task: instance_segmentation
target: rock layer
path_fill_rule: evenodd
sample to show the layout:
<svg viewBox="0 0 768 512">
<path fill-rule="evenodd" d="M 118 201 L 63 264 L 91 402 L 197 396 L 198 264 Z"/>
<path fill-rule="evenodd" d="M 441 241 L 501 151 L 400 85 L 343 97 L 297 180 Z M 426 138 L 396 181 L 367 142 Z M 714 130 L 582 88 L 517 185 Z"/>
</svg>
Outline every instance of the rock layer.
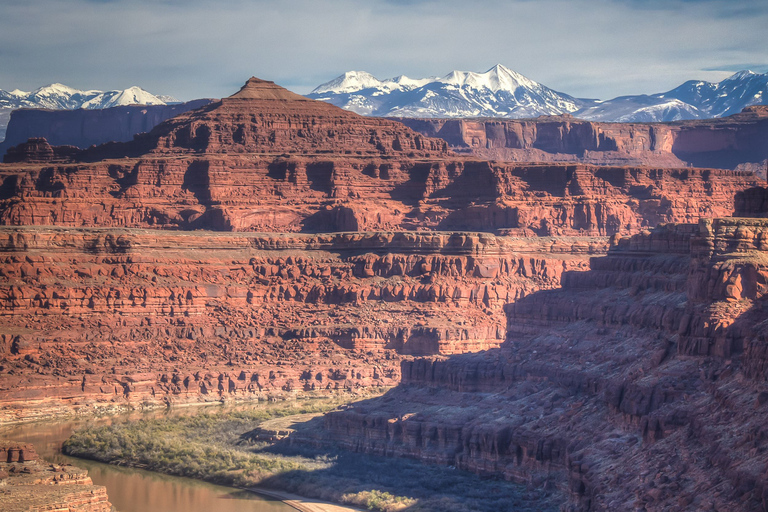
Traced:
<svg viewBox="0 0 768 512">
<path fill-rule="evenodd" d="M 733 215 L 735 194 L 765 184 L 750 174 L 735 171 L 688 169 L 613 168 L 578 165 L 497 164 L 468 160 L 425 162 L 406 160 L 399 162 L 384 158 L 224 156 L 213 155 L 204 157 L 146 157 L 136 160 L 109 160 L 93 164 L 21 164 L 0 166 L 0 223 L 7 225 L 39 225 L 189 229 L 208 229 L 229 231 L 314 232 L 430 229 L 435 230 L 476 230 L 514 234 L 563 235 L 594 235 L 631 234 L 663 222 L 695 222 L 701 217 Z"/>
<path fill-rule="evenodd" d="M 34 416 L 61 407 L 84 409 L 136 404 L 267 397 L 271 393 L 397 384 L 401 358 L 416 355 L 460 353 L 499 346 L 504 337 L 504 304 L 539 290 L 558 286 L 563 273 L 586 267 L 590 255 L 605 252 L 605 238 L 517 239 L 477 233 L 417 233 L 397 232 L 275 235 L 62 228 L 5 228 L 0 231 L 0 360 L 3 369 L 0 385 L 5 420 Z"/>
<path fill-rule="evenodd" d="M 644 165 L 664 167 L 700 167 L 750 170 L 765 179 L 768 166 L 768 107 L 764 106 L 748 107 L 741 113 L 724 118 L 664 123 L 614 123 L 585 121 L 568 116 L 546 116 L 525 120 L 477 119 L 398 119 L 405 125 L 425 135 L 444 139 L 453 149 L 480 157 L 519 162 L 578 162 L 599 165 Z"/>
<path fill-rule="evenodd" d="M 767 224 L 759 219 L 700 221 L 700 217 L 748 214 L 763 207 L 764 183 L 747 172 L 706 169 L 670 169 L 551 164 L 501 164 L 453 155 L 444 141 L 424 137 L 393 121 L 365 118 L 299 97 L 268 82 L 253 79 L 236 95 L 166 122 L 130 143 L 106 145 L 73 155 L 67 162 L 33 162 L 49 153 L 41 141 L 27 145 L 18 163 L 0 166 L 0 387 L 4 421 L 96 407 L 269 397 L 278 393 L 396 384 L 401 378 L 406 385 L 382 397 L 327 416 L 328 434 L 350 449 L 408 456 L 562 489 L 572 510 L 757 508 L 767 505 L 765 461 L 768 333 L 762 324 Z M 663 222 L 687 223 L 649 230 Z M 607 235 L 616 235 L 606 256 Z"/>
<path fill-rule="evenodd" d="M 39 459 L 33 447 L 28 444 L 4 440 L 0 440 L 0 502 L 4 511 L 11 512 L 55 511 L 68 512 L 109 512 L 113 509 L 108 499 L 105 487 L 94 485 L 86 471 L 69 465 L 49 464 Z"/>
<path fill-rule="evenodd" d="M 501 348 L 482 353 L 402 362 L 403 386 L 387 395 L 326 416 L 327 433 L 348 448 L 366 452 L 413 457 L 516 480 L 560 486 L 568 497 L 567 510 L 763 510 L 768 504 L 765 424 L 768 419 L 764 311 L 768 222 L 757 219 L 718 219 L 694 225 L 665 226 L 647 234 L 616 240 L 607 256 L 593 258 L 590 271 L 564 274 L 562 289 L 536 292 L 507 306 L 507 340 Z"/>
<path fill-rule="evenodd" d="M 19 162 L 0 166 L 0 223 L 7 225 L 38 225 L 196 229 L 235 231 L 305 232 L 393 230 L 464 230 L 547 235 L 595 235 L 630 234 L 663 222 L 696 222 L 699 217 L 733 215 L 735 194 L 765 184 L 748 172 L 714 170 L 604 167 L 560 164 L 503 164 L 459 157 L 448 151 L 445 141 L 424 137 L 395 121 L 363 117 L 289 92 L 271 83 L 252 78 L 238 93 L 206 107 L 179 115 L 130 143 L 104 145 L 74 155 L 69 163 L 56 162 L 67 152 L 51 149 L 39 141 L 20 146 L 11 157 Z"/>
</svg>

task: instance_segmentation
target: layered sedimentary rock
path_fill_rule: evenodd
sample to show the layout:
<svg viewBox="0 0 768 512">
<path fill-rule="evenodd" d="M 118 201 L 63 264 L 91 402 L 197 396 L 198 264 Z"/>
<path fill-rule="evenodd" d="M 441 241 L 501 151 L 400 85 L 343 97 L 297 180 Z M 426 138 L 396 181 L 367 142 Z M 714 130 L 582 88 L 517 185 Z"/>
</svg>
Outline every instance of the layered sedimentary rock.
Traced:
<svg viewBox="0 0 768 512">
<path fill-rule="evenodd" d="M 420 359 L 403 362 L 403 386 L 387 395 L 326 416 L 327 433 L 348 448 L 361 451 L 412 457 L 542 485 L 547 482 L 564 490 L 567 510 L 764 510 L 768 505 L 768 466 L 766 462 L 768 408 L 767 345 L 764 296 L 768 286 L 768 222 L 757 219 L 718 219 L 694 225 L 665 226 L 646 234 L 615 240 L 607 256 L 593 258 L 590 271 L 564 274 L 561 289 L 533 293 L 507 306 L 507 339 L 500 349 L 436 359 Z"/>
<path fill-rule="evenodd" d="M 766 205 L 763 181 L 744 171 L 489 162 L 450 153 L 446 142 L 423 136 L 394 121 L 365 118 L 294 95 L 270 83 L 252 79 L 234 96 L 167 121 L 131 143 L 106 145 L 67 155 L 37 140 L 20 148 L 18 162 L 0 167 L 0 393 L 5 407 L 1 421 L 23 419 L 57 410 L 261 397 L 282 392 L 396 384 L 402 378 L 406 385 L 382 397 L 326 417 L 329 434 L 351 449 L 407 456 L 561 488 L 573 509 L 757 508 L 765 499 L 764 439 L 768 331 L 761 325 L 766 225 L 760 220 L 723 220 L 699 223 L 699 218 L 754 213 Z M 647 231 L 662 222 L 686 223 Z M 616 235 L 606 257 L 607 235 Z"/>
<path fill-rule="evenodd" d="M 40 460 L 31 444 L 0 440 L 0 503 L 4 511 L 11 512 L 59 511 L 64 512 L 109 512 L 113 509 L 108 499 L 105 487 L 93 485 L 92 481 L 85 470 L 68 465 L 51 464 Z"/>
<path fill-rule="evenodd" d="M 610 123 L 585 121 L 568 116 L 545 116 L 528 120 L 476 119 L 399 119 L 404 124 L 428 136 L 441 138 L 457 151 L 469 152 L 477 156 L 509 161 L 548 162 L 579 162 L 600 165 L 646 165 L 664 167 L 701 167 L 750 170 L 765 179 L 768 166 L 768 107 L 764 106 L 748 107 L 741 113 L 724 118 L 663 123 Z"/>
<path fill-rule="evenodd" d="M 73 146 L 51 146 L 49 142 L 44 138 L 40 137 L 30 138 L 25 142 L 13 147 L 9 149 L 4 158 L 4 163 L 17 163 L 21 162 L 28 163 L 66 163 L 71 161 L 80 152 L 79 149 Z"/>
<path fill-rule="evenodd" d="M 367 158 L 242 155 L 214 155 L 195 157 L 145 157 L 135 160 L 109 160 L 91 164 L 23 164 L 0 166 L 0 223 L 7 225 L 39 225 L 201 229 L 233 231 L 310 232 L 431 229 L 436 230 L 469 230 L 546 235 L 611 235 L 617 233 L 634 233 L 662 222 L 695 222 L 701 217 L 732 215 L 735 193 L 765 184 L 749 173 L 722 170 L 629 168 L 547 164 L 498 164 L 469 160 L 425 162 L 374 157 Z"/>
<path fill-rule="evenodd" d="M 559 164 L 502 164 L 454 156 L 442 140 L 425 137 L 395 121 L 363 117 L 322 102 L 308 100 L 268 82 L 252 79 L 236 95 L 167 121 L 130 143 L 103 145 L 74 155 L 68 164 L 54 161 L 62 155 L 38 142 L 24 145 L 16 152 L 20 162 L 0 166 L 0 223 L 7 225 L 47 225 L 292 232 L 399 230 L 478 230 L 516 234 L 563 235 L 604 235 L 635 232 L 662 222 L 694 222 L 703 216 L 732 215 L 736 193 L 765 183 L 748 172 L 713 170 L 606 167 Z M 39 163 L 45 154 L 51 154 L 51 162 Z"/>
<path fill-rule="evenodd" d="M 63 228 L 5 228 L 0 231 L 0 388 L 5 420 L 48 414 L 56 408 L 83 409 L 137 404 L 268 397 L 270 393 L 398 384 L 402 357 L 433 354 L 452 354 L 498 347 L 505 337 L 503 305 L 541 289 L 558 287 L 563 273 L 585 268 L 591 255 L 605 252 L 606 239 L 572 238 L 516 239 L 476 233 L 416 233 L 398 232 L 276 235 Z"/>
<path fill-rule="evenodd" d="M 135 135 L 152 130 L 157 125 L 170 118 L 211 103 L 212 99 L 201 99 L 174 105 L 134 105 L 92 110 L 84 109 L 73 110 L 19 109 L 11 113 L 5 139 L 0 145 L 0 159 L 8 149 L 24 142 L 31 138 L 45 138 L 52 146 L 71 146 L 82 148 L 114 141 L 123 142 L 131 141 Z"/>
</svg>

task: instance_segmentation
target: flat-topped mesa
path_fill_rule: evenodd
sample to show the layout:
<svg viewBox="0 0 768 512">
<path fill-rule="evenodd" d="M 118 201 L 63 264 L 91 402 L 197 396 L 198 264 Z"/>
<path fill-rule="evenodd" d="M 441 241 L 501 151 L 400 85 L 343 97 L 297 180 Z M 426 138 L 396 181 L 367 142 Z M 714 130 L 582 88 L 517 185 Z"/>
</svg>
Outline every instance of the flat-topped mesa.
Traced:
<svg viewBox="0 0 768 512">
<path fill-rule="evenodd" d="M 309 99 L 289 91 L 271 82 L 252 77 L 238 92 L 207 107 L 183 114 L 158 126 L 149 135 L 154 153 L 182 152 L 215 153 L 296 154 L 393 155 L 412 157 L 423 157 L 449 154 L 446 143 L 438 139 L 431 139 L 417 133 L 395 121 L 361 116 L 326 103 Z"/>
<path fill-rule="evenodd" d="M 729 117 L 657 123 L 594 122 L 567 116 L 543 116 L 533 119 L 476 118 L 472 119 L 398 119 L 402 123 L 427 136 L 442 138 L 457 152 L 487 159 L 522 162 L 577 162 L 601 165 L 653 166 L 666 168 L 695 167 L 747 170 L 765 178 L 768 159 L 768 147 L 764 142 L 768 133 L 768 105 L 755 105 Z"/>
</svg>

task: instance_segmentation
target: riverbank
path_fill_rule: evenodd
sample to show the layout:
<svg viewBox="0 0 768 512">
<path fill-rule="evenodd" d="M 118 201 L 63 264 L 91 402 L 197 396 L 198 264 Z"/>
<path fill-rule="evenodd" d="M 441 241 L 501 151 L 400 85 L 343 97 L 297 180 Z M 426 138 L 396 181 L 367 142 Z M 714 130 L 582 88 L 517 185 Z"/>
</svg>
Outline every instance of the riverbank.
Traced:
<svg viewBox="0 0 768 512">
<path fill-rule="evenodd" d="M 146 420 L 89 428 L 74 433 L 65 444 L 64 451 L 69 454 L 124 466 L 139 467 L 163 473 L 190 477 L 222 485 L 278 493 L 280 500 L 290 494 L 296 504 L 314 512 L 347 511 L 358 508 L 383 512 L 409 511 L 442 512 L 540 511 L 558 509 L 551 497 L 505 481 L 488 480 L 453 468 L 425 465 L 413 460 L 381 457 L 347 452 L 318 442 L 322 435 L 323 413 L 347 402 L 359 400 L 360 396 L 339 396 L 332 400 L 324 399 L 272 405 L 268 407 L 245 407 L 236 411 L 205 412 L 186 417 Z M 320 501 L 341 504 L 337 509 Z"/>
<path fill-rule="evenodd" d="M 362 512 L 362 509 L 330 503 L 308 498 L 285 492 L 284 492 L 253 487 L 248 490 L 257 494 L 271 498 L 280 500 L 287 505 L 301 512 Z"/>
</svg>

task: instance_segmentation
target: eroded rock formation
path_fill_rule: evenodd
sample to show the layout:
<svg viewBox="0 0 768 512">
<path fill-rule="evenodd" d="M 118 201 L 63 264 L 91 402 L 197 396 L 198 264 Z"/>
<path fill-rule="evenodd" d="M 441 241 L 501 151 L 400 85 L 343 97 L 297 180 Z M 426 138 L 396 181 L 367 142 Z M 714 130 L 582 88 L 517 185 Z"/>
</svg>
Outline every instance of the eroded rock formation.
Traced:
<svg viewBox="0 0 768 512">
<path fill-rule="evenodd" d="M 5 512 L 57 511 L 66 512 L 109 512 L 113 509 L 108 499 L 105 487 L 95 486 L 85 470 L 69 465 L 50 464 L 39 459 L 34 449 L 30 444 L 4 440 L 0 440 L 0 503 Z"/>
<path fill-rule="evenodd" d="M 768 226 L 759 219 L 700 221 L 702 217 L 754 214 L 766 205 L 764 182 L 748 172 L 690 168 L 604 167 L 581 164 L 500 164 L 452 154 L 445 142 L 420 135 L 396 122 L 363 117 L 299 97 L 268 82 L 252 79 L 234 96 L 173 119 L 129 143 L 103 145 L 56 161 L 41 141 L 29 144 L 17 163 L 0 166 L 0 391 L 3 421 L 118 405 L 267 397 L 273 393 L 406 383 L 388 395 L 327 416 L 328 433 L 350 449 L 409 456 L 562 489 L 571 508 L 581 510 L 755 508 L 766 505 L 764 452 L 768 331 L 760 322 L 767 279 L 764 258 Z M 608 235 L 615 235 L 607 256 Z"/>
<path fill-rule="evenodd" d="M 25 109 L 16 110 L 11 113 L 5 139 L 0 145 L 0 160 L 8 149 L 23 143 L 31 138 L 44 138 L 53 146 L 72 146 L 83 149 L 88 147 L 113 141 L 122 142 L 131 141 L 135 135 L 149 131 L 163 121 L 193 109 L 199 108 L 212 102 L 210 99 L 201 99 L 175 105 L 134 105 L 92 110 L 87 109 L 69 110 Z"/>
<path fill-rule="evenodd" d="M 281 235 L 54 228 L 5 228 L 0 231 L 0 353 L 3 368 L 0 387 L 7 418 L 32 417 L 58 407 L 107 407 L 144 401 L 155 403 L 264 397 L 275 392 L 397 384 L 400 376 L 399 362 L 404 356 L 459 353 L 499 346 L 505 336 L 503 305 L 538 290 L 557 287 L 564 272 L 586 268 L 589 256 L 605 252 L 605 239 L 571 238 L 512 239 L 477 233 L 352 233 L 317 235 Z"/>
<path fill-rule="evenodd" d="M 443 138 L 454 150 L 470 153 L 479 157 L 518 162 L 578 162 L 596 165 L 640 165 L 666 167 L 700 167 L 750 170 L 765 180 L 768 164 L 768 106 L 752 106 L 737 114 L 723 118 L 663 123 L 612 123 L 584 121 L 568 115 L 558 116 L 547 116 L 526 120 L 476 119 L 399 119 L 402 123 L 427 136 Z"/>
<path fill-rule="evenodd" d="M 768 222 L 756 219 L 717 219 L 694 225 L 663 226 L 650 233 L 616 240 L 607 256 L 593 258 L 590 271 L 564 274 L 561 289 L 534 293 L 507 306 L 508 325 L 505 345 L 483 353 L 403 362 L 403 386 L 389 394 L 326 417 L 326 430 L 348 448 L 367 452 L 414 457 L 510 479 L 560 486 L 568 494 L 567 510 L 763 510 L 768 505 L 767 446 L 768 397 L 764 295 L 768 289 Z"/>
<path fill-rule="evenodd" d="M 39 225 L 189 229 L 236 231 L 305 232 L 394 230 L 477 230 L 515 234 L 564 235 L 611 235 L 615 233 L 634 233 L 662 222 L 696 222 L 699 217 L 732 215 L 736 193 L 765 183 L 748 172 L 713 170 L 604 167 L 558 164 L 501 164 L 454 156 L 443 141 L 422 136 L 395 121 L 363 117 L 322 102 L 308 100 L 268 82 L 252 79 L 236 95 L 169 120 L 130 143 L 109 144 L 79 153 L 69 163 L 41 162 L 53 149 L 30 143 L 17 150 L 19 163 L 0 166 L 0 223 L 7 225 Z"/>
</svg>

